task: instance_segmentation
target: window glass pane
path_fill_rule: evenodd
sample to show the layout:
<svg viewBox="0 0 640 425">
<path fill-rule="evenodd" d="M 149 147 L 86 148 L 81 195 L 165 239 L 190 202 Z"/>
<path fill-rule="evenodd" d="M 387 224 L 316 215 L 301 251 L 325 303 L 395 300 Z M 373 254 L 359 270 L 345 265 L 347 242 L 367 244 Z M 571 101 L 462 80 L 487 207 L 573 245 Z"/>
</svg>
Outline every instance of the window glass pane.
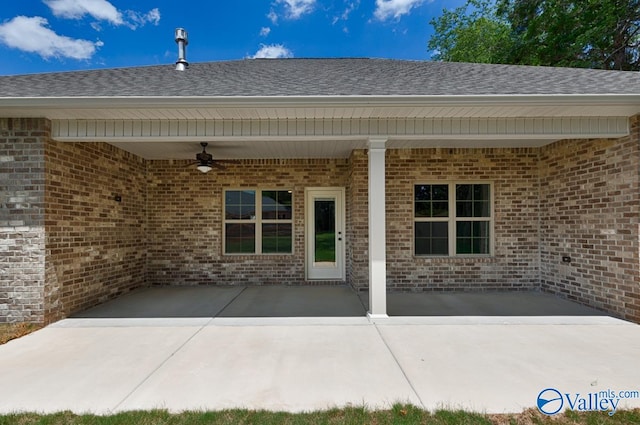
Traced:
<svg viewBox="0 0 640 425">
<path fill-rule="evenodd" d="M 415 223 L 415 237 L 421 239 L 426 238 L 430 238 L 431 236 L 431 223 L 425 222 L 418 222 L 420 223 Z"/>
<path fill-rule="evenodd" d="M 456 254 L 490 254 L 490 244 L 489 233 L 490 223 L 485 221 L 478 222 L 456 222 Z"/>
<path fill-rule="evenodd" d="M 432 205 L 432 217 L 448 217 L 448 202 L 433 202 Z"/>
<path fill-rule="evenodd" d="M 431 185 L 416 185 L 414 189 L 415 195 L 415 201 L 430 201 L 431 199 Z"/>
<path fill-rule="evenodd" d="M 448 185 L 415 185 L 414 189 L 415 205 L 414 209 L 415 213 L 415 217 L 448 217 Z"/>
<path fill-rule="evenodd" d="M 475 238 L 477 239 L 473 239 L 473 253 L 476 254 L 489 254 L 489 239 L 487 238 Z"/>
<path fill-rule="evenodd" d="M 461 237 L 470 237 L 472 233 L 472 222 L 458 221 L 456 224 L 456 236 L 460 238 Z"/>
<path fill-rule="evenodd" d="M 315 227 L 315 243 L 314 248 L 315 256 L 314 261 L 319 263 L 324 262 L 334 263 L 336 259 L 335 207 L 336 199 L 316 199 L 314 207 Z"/>
<path fill-rule="evenodd" d="M 448 238 L 448 223 L 446 222 L 436 222 L 432 223 L 432 233 L 433 237 L 438 238 Z"/>
<path fill-rule="evenodd" d="M 457 203 L 456 201 L 456 216 L 459 217 L 472 217 L 473 215 L 473 203 L 471 202 L 465 202 L 467 201 L 462 202 L 458 201 Z"/>
<path fill-rule="evenodd" d="M 251 190 L 244 190 L 246 191 L 241 191 L 240 194 L 241 203 L 247 205 L 255 205 L 255 191 Z"/>
<path fill-rule="evenodd" d="M 449 199 L 448 194 L 448 185 L 433 185 L 432 188 L 432 199 L 435 201 L 446 201 Z"/>
<path fill-rule="evenodd" d="M 225 253 L 255 253 L 255 224 L 227 223 L 225 225 Z"/>
<path fill-rule="evenodd" d="M 277 218 L 277 191 L 262 191 L 262 219 L 267 219 L 271 220 Z"/>
<path fill-rule="evenodd" d="M 456 241 L 456 253 L 459 254 L 471 254 L 472 252 L 472 239 L 470 238 L 457 238 Z"/>
<path fill-rule="evenodd" d="M 266 220 L 290 220 L 292 217 L 292 211 L 291 194 L 287 191 L 262 191 L 262 218 Z"/>
<path fill-rule="evenodd" d="M 490 202 L 488 201 L 478 201 L 474 202 L 474 217 L 490 217 Z"/>
<path fill-rule="evenodd" d="M 275 223 L 271 224 L 262 224 L 262 253 L 292 253 L 292 225 L 285 223 L 280 224 Z"/>
<path fill-rule="evenodd" d="M 487 202 L 490 198 L 490 185 L 486 184 L 475 184 L 477 185 L 473 185 L 473 199 L 476 200 L 487 200 Z"/>
<path fill-rule="evenodd" d="M 456 213 L 457 217 L 490 217 L 491 213 L 490 208 L 490 185 L 486 184 L 476 184 L 474 185 L 456 185 Z"/>
<path fill-rule="evenodd" d="M 456 185 L 456 200 L 458 201 L 462 201 L 466 200 L 471 201 L 473 198 L 472 194 L 473 194 L 471 185 L 466 184 L 462 184 L 460 185 Z"/>
<path fill-rule="evenodd" d="M 487 238 L 489 235 L 489 222 L 473 222 L 473 237 L 476 238 L 480 237 Z"/>
<path fill-rule="evenodd" d="M 235 191 L 231 190 L 225 192 L 225 218 L 235 220 L 244 219 L 246 220 L 255 219 L 255 191 Z"/>
<path fill-rule="evenodd" d="M 431 217 L 431 203 L 429 202 L 416 202 L 415 205 L 415 217 Z"/>
<path fill-rule="evenodd" d="M 448 255 L 448 249 L 449 251 L 448 243 L 448 239 L 436 238 L 435 237 L 432 241 L 432 255 Z"/>
<path fill-rule="evenodd" d="M 277 191 L 277 197 L 278 219 L 283 220 L 288 220 L 292 219 L 292 191 Z"/>
<path fill-rule="evenodd" d="M 415 255 L 448 255 L 448 222 L 419 222 L 415 224 Z"/>
</svg>

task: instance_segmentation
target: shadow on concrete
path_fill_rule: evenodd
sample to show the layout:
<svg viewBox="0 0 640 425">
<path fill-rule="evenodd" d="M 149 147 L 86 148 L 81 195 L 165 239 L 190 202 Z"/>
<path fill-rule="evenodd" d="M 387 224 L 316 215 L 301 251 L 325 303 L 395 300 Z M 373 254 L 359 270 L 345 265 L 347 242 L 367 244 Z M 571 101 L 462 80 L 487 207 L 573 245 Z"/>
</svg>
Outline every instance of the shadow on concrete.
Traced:
<svg viewBox="0 0 640 425">
<path fill-rule="evenodd" d="M 485 292 L 393 292 L 387 294 L 387 313 L 391 316 L 607 316 L 606 313 L 546 293 L 531 291 L 489 291 Z M 358 294 L 368 310 L 368 293 Z"/>
<path fill-rule="evenodd" d="M 153 287 L 141 289 L 72 316 L 76 318 L 162 318 L 213 317 L 360 317 L 365 316 L 368 309 L 368 292 L 356 293 L 352 288 L 345 286 L 260 286 L 244 287 L 190 286 L 184 287 Z M 550 294 L 537 292 L 388 292 L 387 297 L 387 308 L 389 316 L 606 316 L 606 313 L 565 300 Z"/>
<path fill-rule="evenodd" d="M 352 288 L 345 286 L 262 286 L 244 287 L 188 286 L 186 287 L 153 287 L 140 289 L 113 300 L 72 316 L 74 318 L 173 318 L 196 317 L 363 317 L 367 312 Z"/>
</svg>

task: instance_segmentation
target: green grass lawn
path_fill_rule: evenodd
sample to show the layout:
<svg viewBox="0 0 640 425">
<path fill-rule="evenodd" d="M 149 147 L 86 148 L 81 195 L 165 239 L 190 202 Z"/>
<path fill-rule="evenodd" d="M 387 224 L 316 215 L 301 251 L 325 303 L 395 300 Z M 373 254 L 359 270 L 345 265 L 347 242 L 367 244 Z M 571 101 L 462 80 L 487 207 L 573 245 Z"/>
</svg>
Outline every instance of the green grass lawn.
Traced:
<svg viewBox="0 0 640 425">
<path fill-rule="evenodd" d="M 316 233 L 315 246 L 315 262 L 335 262 L 335 232 L 331 232 L 321 233 Z"/>
<path fill-rule="evenodd" d="M 640 409 L 629 411 L 619 411 L 611 417 L 604 413 L 593 413 L 580 414 L 570 413 L 546 417 L 533 408 L 517 415 L 489 415 L 456 411 L 440 411 L 430 413 L 412 406 L 396 405 L 392 409 L 384 411 L 370 411 L 362 407 L 358 408 L 335 409 L 327 411 L 296 414 L 277 412 L 234 410 L 215 412 L 188 412 L 173 414 L 160 410 L 144 412 L 127 412 L 109 416 L 77 415 L 67 412 L 48 415 L 40 415 L 28 413 L 0 416 L 0 425 L 24 425 L 31 424 L 54 425 L 165 425 L 242 425 L 246 424 L 267 425 L 331 425 L 335 424 L 400 425 L 416 424 L 437 425 L 512 425 L 527 424 L 553 425 L 640 424 Z"/>
</svg>

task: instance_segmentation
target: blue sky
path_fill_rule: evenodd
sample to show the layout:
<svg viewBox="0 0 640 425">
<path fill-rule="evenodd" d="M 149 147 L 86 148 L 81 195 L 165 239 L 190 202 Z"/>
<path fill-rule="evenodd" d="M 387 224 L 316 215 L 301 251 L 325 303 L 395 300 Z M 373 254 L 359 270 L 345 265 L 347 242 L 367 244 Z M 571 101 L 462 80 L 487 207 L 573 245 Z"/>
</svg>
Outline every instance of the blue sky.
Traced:
<svg viewBox="0 0 640 425">
<path fill-rule="evenodd" d="M 177 59 L 177 48 L 173 39 L 175 27 L 184 27 L 189 33 L 188 62 L 229 60 L 257 57 L 366 57 L 429 60 L 431 55 L 426 46 L 432 31 L 429 21 L 435 16 L 439 16 L 443 8 L 454 8 L 463 4 L 464 0 L 204 0 L 197 1 L 173 0 L 25 0 L 15 1 L 3 0 L 0 15 L 0 75 L 5 75 L 163 64 L 171 64 Z"/>
</svg>

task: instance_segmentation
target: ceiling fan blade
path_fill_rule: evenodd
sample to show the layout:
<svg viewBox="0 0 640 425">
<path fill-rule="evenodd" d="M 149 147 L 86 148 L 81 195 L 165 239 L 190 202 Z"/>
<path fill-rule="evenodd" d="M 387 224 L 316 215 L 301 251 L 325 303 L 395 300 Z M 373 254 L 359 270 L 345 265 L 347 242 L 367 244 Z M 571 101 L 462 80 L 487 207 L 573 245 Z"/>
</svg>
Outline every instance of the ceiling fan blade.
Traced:
<svg viewBox="0 0 640 425">
<path fill-rule="evenodd" d="M 209 165 L 213 167 L 223 171 L 224 171 L 228 169 L 223 165 L 219 163 L 221 161 L 214 161 L 209 164 Z"/>
</svg>

